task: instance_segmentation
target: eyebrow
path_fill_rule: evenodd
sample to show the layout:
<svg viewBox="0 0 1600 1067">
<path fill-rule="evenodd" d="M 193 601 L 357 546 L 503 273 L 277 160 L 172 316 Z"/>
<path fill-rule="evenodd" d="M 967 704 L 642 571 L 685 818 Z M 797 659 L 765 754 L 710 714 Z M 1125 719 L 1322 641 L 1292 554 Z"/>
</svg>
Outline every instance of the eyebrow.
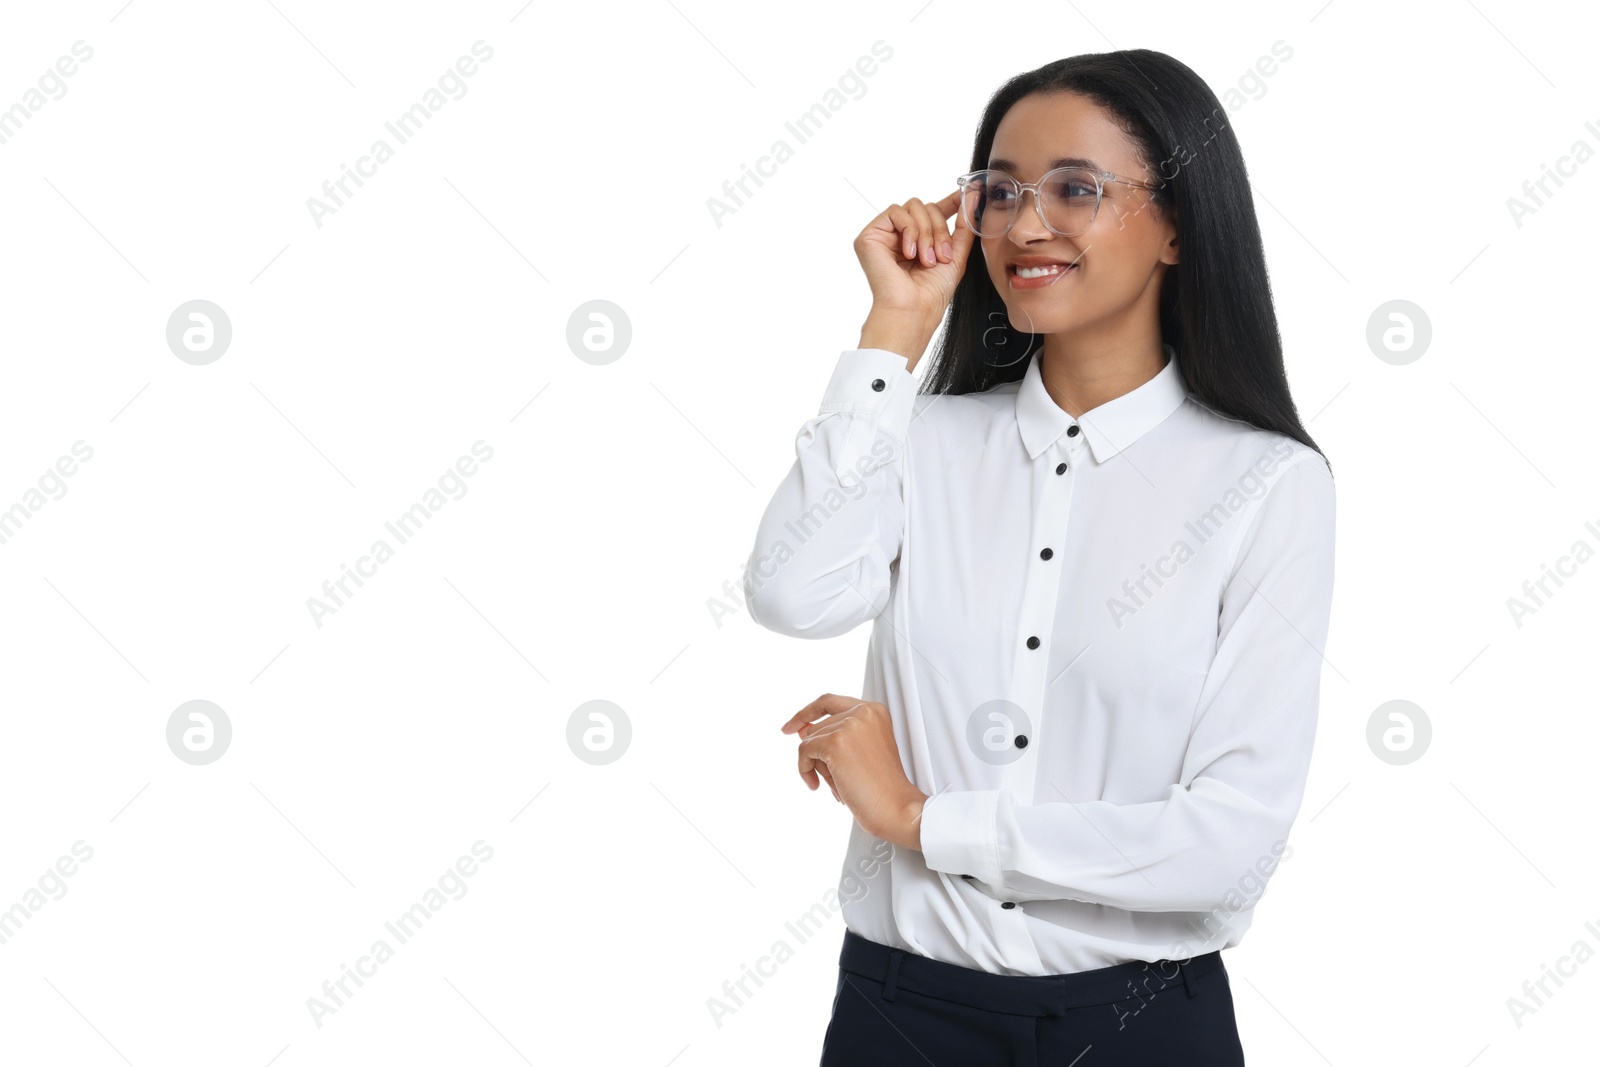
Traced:
<svg viewBox="0 0 1600 1067">
<path fill-rule="evenodd" d="M 1045 170 L 1051 170 L 1066 167 L 1078 167 L 1100 171 L 1100 166 L 1092 160 L 1079 157 L 1064 157 L 1052 160 Z M 991 159 L 988 165 L 990 169 L 997 169 L 1011 171 L 1019 169 L 1015 163 L 1009 160 L 1001 159 Z"/>
</svg>

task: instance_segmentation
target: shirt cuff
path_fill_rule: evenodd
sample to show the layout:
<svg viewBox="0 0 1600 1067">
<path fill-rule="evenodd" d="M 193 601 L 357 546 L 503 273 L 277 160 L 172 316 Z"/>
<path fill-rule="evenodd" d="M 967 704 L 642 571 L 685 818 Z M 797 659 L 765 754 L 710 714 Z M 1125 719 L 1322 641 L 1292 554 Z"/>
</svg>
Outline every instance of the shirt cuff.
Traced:
<svg viewBox="0 0 1600 1067">
<path fill-rule="evenodd" d="M 902 386 L 915 386 L 915 378 L 908 370 L 909 360 L 904 356 L 886 349 L 849 349 L 840 354 L 818 412 L 851 411 L 876 414 L 884 410 L 890 400 Z"/>
<path fill-rule="evenodd" d="M 852 485 L 878 468 L 893 462 L 908 433 L 918 380 L 908 371 L 909 358 L 885 349 L 848 349 L 840 354 L 819 408 L 819 416 L 845 412 L 852 420 L 833 472 L 841 485 Z M 878 444 L 880 435 L 890 439 L 889 447 Z"/>
<path fill-rule="evenodd" d="M 1001 885 L 1002 875 L 998 850 L 997 809 L 1000 793 L 997 789 L 937 793 L 924 802 L 920 823 L 921 849 L 926 867 L 930 869 L 995 885 Z"/>
</svg>

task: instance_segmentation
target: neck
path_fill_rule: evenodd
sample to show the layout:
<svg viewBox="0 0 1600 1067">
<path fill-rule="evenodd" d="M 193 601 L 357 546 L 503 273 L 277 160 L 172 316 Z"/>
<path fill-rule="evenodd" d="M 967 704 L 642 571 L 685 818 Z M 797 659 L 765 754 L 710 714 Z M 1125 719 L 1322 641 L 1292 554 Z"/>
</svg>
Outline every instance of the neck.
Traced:
<svg viewBox="0 0 1600 1067">
<path fill-rule="evenodd" d="M 1048 393 L 1060 407 L 1075 417 L 1129 392 L 1154 378 L 1165 366 L 1166 361 L 1157 322 L 1150 322 L 1149 329 L 1131 332 L 1123 330 L 1114 336 L 1092 332 L 1078 332 L 1046 335 L 1040 356 L 1042 381 Z"/>
</svg>

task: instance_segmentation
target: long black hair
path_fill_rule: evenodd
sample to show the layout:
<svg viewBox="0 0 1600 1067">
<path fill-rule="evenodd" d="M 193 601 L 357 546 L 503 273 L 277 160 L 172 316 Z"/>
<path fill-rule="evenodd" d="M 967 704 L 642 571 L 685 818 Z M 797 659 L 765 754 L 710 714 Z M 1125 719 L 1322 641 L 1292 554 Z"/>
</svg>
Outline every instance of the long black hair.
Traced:
<svg viewBox="0 0 1600 1067">
<path fill-rule="evenodd" d="M 997 128 L 1014 103 L 1031 93 L 1066 91 L 1084 95 L 1108 111 L 1136 144 L 1142 166 L 1165 187 L 1149 195 L 1157 210 L 1175 209 L 1180 257 L 1163 277 L 1159 313 L 1161 338 L 1178 352 L 1185 386 L 1196 399 L 1222 415 L 1283 434 L 1321 453 L 1299 420 L 1289 389 L 1260 233 L 1241 149 L 1218 97 L 1190 67 L 1159 51 L 1137 49 L 1072 56 L 1013 77 L 990 97 L 977 131 L 970 169 L 987 168 Z M 1021 379 L 1042 337 L 1014 329 L 980 255 L 970 255 L 954 295 L 922 392 L 964 394 Z"/>
</svg>

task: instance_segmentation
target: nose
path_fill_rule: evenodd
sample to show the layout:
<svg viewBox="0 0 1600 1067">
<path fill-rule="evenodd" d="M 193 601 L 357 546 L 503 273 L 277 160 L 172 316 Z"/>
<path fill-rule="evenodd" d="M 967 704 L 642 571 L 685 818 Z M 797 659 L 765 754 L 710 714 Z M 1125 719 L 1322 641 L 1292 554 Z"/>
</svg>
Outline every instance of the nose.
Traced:
<svg viewBox="0 0 1600 1067">
<path fill-rule="evenodd" d="M 1019 196 L 1018 209 L 1007 235 L 1012 241 L 1022 245 L 1038 240 L 1048 240 L 1058 236 L 1044 224 L 1043 208 L 1038 195 L 1038 189 L 1028 188 L 1023 190 Z M 1033 210 L 1027 210 L 1022 202 L 1032 197 Z"/>
</svg>

